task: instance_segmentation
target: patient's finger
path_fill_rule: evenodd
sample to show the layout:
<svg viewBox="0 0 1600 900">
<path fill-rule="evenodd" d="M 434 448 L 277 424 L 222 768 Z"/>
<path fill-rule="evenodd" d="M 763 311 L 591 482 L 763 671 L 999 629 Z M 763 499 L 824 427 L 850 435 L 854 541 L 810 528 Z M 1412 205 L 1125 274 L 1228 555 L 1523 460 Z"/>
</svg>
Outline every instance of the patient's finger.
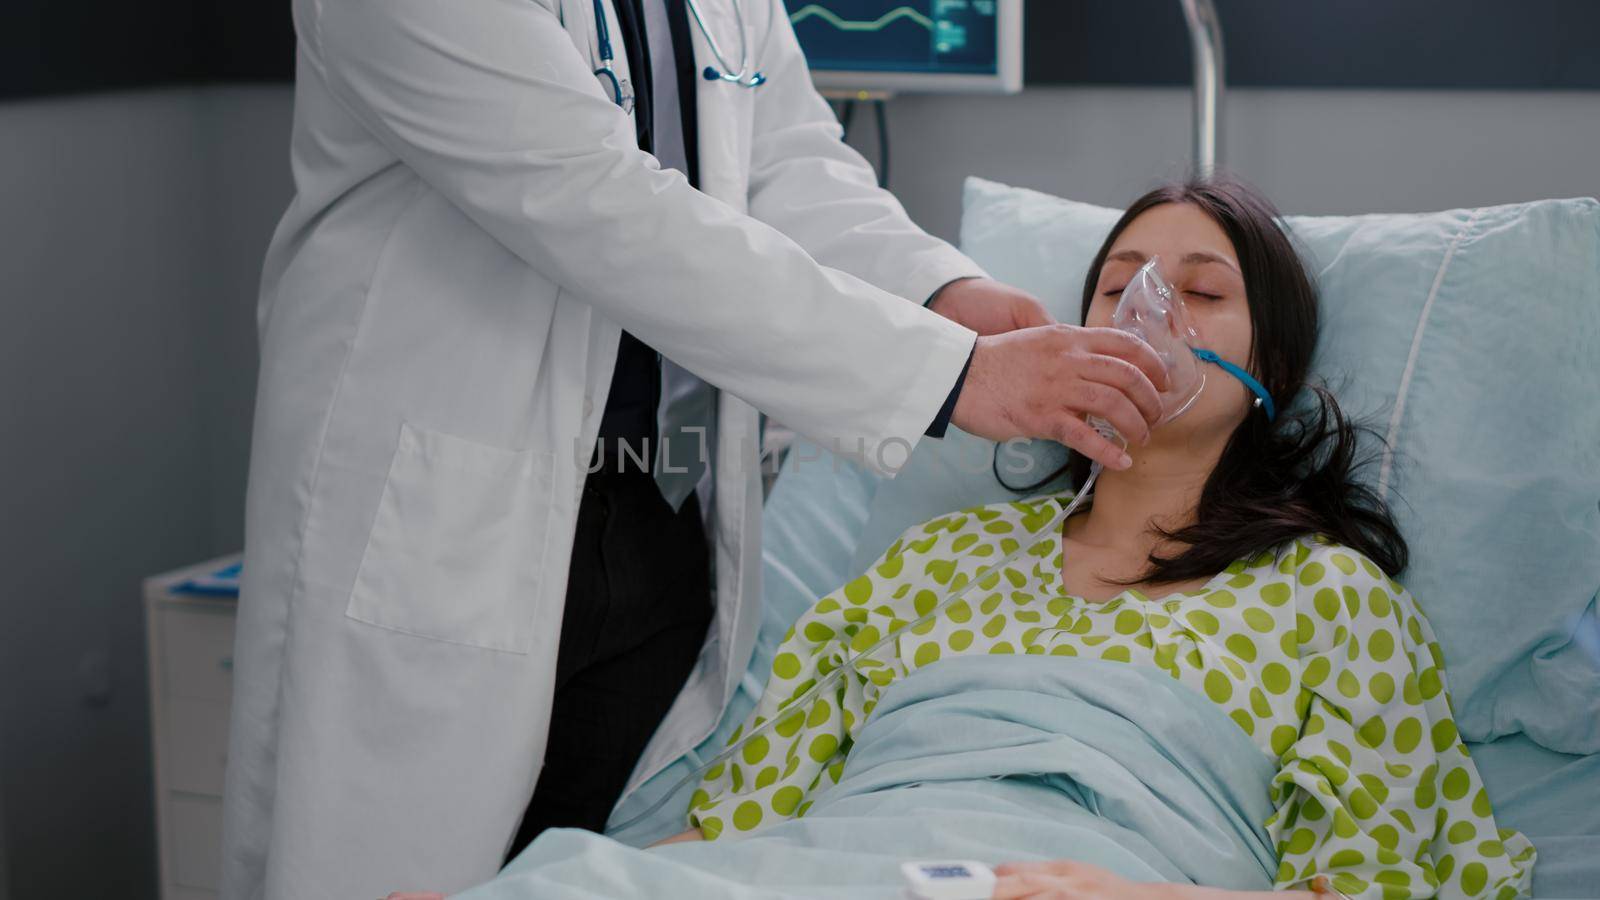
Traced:
<svg viewBox="0 0 1600 900">
<path fill-rule="evenodd" d="M 1142 444 L 1148 439 L 1151 427 L 1131 401 L 1115 388 L 1095 382 L 1080 382 L 1069 387 L 1063 402 L 1076 413 L 1096 416 L 1110 423 L 1122 437 L 1131 444 Z"/>
<path fill-rule="evenodd" d="M 991 894 L 991 900 L 1015 900 L 1031 896 L 1036 892 L 1036 888 L 1024 881 L 1021 876 L 999 874 L 997 869 L 997 880 Z"/>
<path fill-rule="evenodd" d="M 1092 327 L 1082 329 L 1085 348 L 1095 353 L 1117 357 L 1131 363 L 1143 372 L 1158 392 L 1170 389 L 1170 380 L 1164 364 L 1150 345 L 1133 335 L 1115 328 Z"/>
<path fill-rule="evenodd" d="M 1032 872 L 1026 872 L 998 877 L 991 895 L 992 900 L 1074 900 L 1080 895 L 1070 889 L 1070 885 L 1058 877 L 1046 873 Z"/>
<path fill-rule="evenodd" d="M 1032 861 L 1018 861 L 1003 863 L 996 866 L 992 869 L 997 876 L 1018 875 L 1041 872 L 1055 872 L 1061 861 L 1030 860 Z"/>
<path fill-rule="evenodd" d="M 1025 887 L 1016 877 L 1000 876 L 997 880 L 991 894 L 991 900 L 1016 900 L 1027 897 L 1033 889 Z"/>
<path fill-rule="evenodd" d="M 1000 864 L 993 869 L 996 875 L 1025 876 L 1041 876 L 1058 879 L 1081 874 L 1088 868 L 1085 864 L 1072 860 L 1046 860 L 1019 861 Z"/>
</svg>

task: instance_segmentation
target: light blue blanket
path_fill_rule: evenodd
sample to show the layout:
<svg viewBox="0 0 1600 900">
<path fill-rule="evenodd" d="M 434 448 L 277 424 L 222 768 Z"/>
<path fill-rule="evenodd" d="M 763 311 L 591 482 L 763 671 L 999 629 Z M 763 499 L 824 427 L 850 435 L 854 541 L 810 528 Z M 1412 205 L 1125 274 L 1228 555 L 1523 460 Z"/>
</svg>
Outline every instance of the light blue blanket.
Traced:
<svg viewBox="0 0 1600 900">
<path fill-rule="evenodd" d="M 471 900 L 522 898 L 898 898 L 899 863 L 912 859 L 965 858 L 991 862 L 1059 858 L 1092 862 L 1139 881 L 1183 881 L 1243 889 L 1268 889 L 1278 862 L 1262 824 L 1271 812 L 1267 788 L 1275 767 L 1211 702 L 1158 671 L 1121 663 L 1071 658 L 983 656 L 949 660 L 921 669 L 892 687 L 860 734 L 839 784 L 819 793 L 807 815 L 744 838 L 639 850 L 594 833 L 565 829 L 545 832 L 493 881 L 460 895 Z"/>
</svg>

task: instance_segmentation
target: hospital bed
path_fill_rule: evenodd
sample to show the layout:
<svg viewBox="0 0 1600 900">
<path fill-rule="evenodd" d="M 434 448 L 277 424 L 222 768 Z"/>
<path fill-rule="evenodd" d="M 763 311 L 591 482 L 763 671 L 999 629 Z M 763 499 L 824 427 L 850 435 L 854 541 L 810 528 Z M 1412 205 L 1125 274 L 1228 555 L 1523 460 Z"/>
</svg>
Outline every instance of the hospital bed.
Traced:
<svg viewBox="0 0 1600 900">
<path fill-rule="evenodd" d="M 1536 897 L 1600 897 L 1600 624 L 1595 617 L 1600 565 L 1600 202 L 1579 199 L 1413 215 L 1289 218 L 1288 223 L 1320 280 L 1325 324 L 1314 370 L 1333 386 L 1347 408 L 1376 424 L 1393 448 L 1370 474 L 1394 505 L 1415 556 L 1404 578 L 1438 629 L 1449 666 L 1454 706 L 1502 822 L 1527 834 L 1538 849 Z M 677 782 L 720 748 L 760 695 L 777 644 L 794 619 L 815 600 L 857 575 L 905 528 L 950 509 L 1012 497 L 981 465 L 993 445 L 955 431 L 945 441 L 924 441 L 895 479 L 884 479 L 801 441 L 789 451 L 766 505 L 763 539 L 765 608 L 757 649 L 716 734 L 624 800 L 611 819 L 614 826 L 638 815 L 677 786 L 677 796 L 614 838 L 640 846 L 681 830 L 690 787 Z M 993 275 L 1034 292 L 1061 320 L 1073 321 L 1087 264 L 1118 212 L 971 178 L 964 196 L 962 248 Z M 1061 448 L 1038 444 L 1042 472 L 1055 467 Z"/>
<path fill-rule="evenodd" d="M 1535 897 L 1600 898 L 1600 486 L 1600 204 L 1591 198 L 1411 215 L 1297 218 L 1287 220 L 1319 280 L 1325 318 L 1315 371 L 1335 388 L 1346 408 L 1376 423 L 1390 446 L 1373 475 L 1412 544 L 1415 563 L 1403 578 L 1441 633 L 1456 712 L 1503 826 L 1521 830 L 1536 845 Z M 764 612 L 756 649 L 715 734 L 623 800 L 612 816 L 613 837 L 639 847 L 682 830 L 691 785 L 682 780 L 722 747 L 759 698 L 780 638 L 811 603 L 860 573 L 904 528 L 951 509 L 1014 497 L 971 461 L 988 458 L 993 445 L 955 430 L 945 441 L 923 443 L 895 479 L 886 480 L 803 441 L 791 448 L 764 509 Z M 965 188 L 961 247 L 992 274 L 1041 296 L 1058 320 L 1073 321 L 1087 264 L 1119 212 L 971 178 Z M 1211 0 L 1183 0 L 1194 60 L 1194 169 L 1208 172 L 1219 159 L 1218 123 L 1225 84 L 1220 26 Z M 1062 448 L 1042 445 L 1032 449 L 1043 472 L 1060 464 Z"/>
<path fill-rule="evenodd" d="M 1320 282 L 1325 320 L 1315 368 L 1352 411 L 1377 424 L 1393 449 L 1370 474 L 1393 503 L 1415 555 L 1405 580 L 1441 635 L 1456 710 L 1502 824 L 1527 833 L 1540 853 L 1533 879 L 1537 897 L 1600 897 L 1600 626 L 1595 617 L 1600 570 L 1600 206 L 1592 198 L 1411 215 L 1287 219 Z M 810 603 L 854 577 L 905 528 L 946 511 L 1013 496 L 972 460 L 987 460 L 991 444 L 953 430 L 947 440 L 923 442 L 895 479 L 884 479 L 802 441 L 789 451 L 766 505 L 763 527 L 763 621 L 750 667 L 713 738 L 623 800 L 612 825 L 635 818 L 719 748 L 755 704 L 781 636 Z M 1072 320 L 1089 259 L 1119 212 L 971 178 L 966 185 L 961 244 L 991 274 L 1040 295 L 1058 319 Z M 682 829 L 688 785 L 660 809 L 614 837 L 640 846 Z M 1059 448 L 1041 445 L 1041 471 L 1053 470 Z"/>
</svg>

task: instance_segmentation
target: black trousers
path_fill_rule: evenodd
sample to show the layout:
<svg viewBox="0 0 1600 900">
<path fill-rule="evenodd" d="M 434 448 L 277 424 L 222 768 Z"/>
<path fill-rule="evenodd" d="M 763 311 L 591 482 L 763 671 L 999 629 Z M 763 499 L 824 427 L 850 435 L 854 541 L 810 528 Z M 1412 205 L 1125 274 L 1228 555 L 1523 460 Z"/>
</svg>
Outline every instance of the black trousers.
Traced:
<svg viewBox="0 0 1600 900">
<path fill-rule="evenodd" d="M 553 712 L 543 770 L 507 858 L 507 862 L 547 828 L 570 826 L 601 832 L 642 751 L 676 697 L 697 658 L 713 614 L 710 553 L 697 498 L 692 494 L 674 514 L 648 472 L 614 471 L 608 467 L 589 475 L 580 504 L 559 646 Z"/>
</svg>

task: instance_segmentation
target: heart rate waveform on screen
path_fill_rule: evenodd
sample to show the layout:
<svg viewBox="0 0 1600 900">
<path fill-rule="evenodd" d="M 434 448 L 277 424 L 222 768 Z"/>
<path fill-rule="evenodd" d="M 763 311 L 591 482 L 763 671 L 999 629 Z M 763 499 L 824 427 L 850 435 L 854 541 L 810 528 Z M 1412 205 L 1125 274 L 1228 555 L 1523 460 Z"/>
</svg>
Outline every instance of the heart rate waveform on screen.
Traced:
<svg viewBox="0 0 1600 900">
<path fill-rule="evenodd" d="M 789 17 L 811 66 L 817 69 L 946 73 L 993 73 L 996 65 L 996 0 L 786 0 Z"/>
</svg>

